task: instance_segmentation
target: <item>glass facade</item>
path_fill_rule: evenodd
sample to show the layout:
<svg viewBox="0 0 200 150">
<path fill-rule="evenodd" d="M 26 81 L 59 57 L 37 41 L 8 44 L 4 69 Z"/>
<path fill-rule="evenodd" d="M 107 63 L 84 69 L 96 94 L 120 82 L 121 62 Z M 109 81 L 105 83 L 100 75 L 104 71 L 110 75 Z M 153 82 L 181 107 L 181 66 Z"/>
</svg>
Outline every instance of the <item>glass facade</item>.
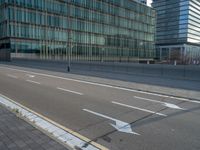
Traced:
<svg viewBox="0 0 200 150">
<path fill-rule="evenodd" d="M 173 54 L 173 49 L 177 50 L 178 48 L 178 54 L 180 54 L 176 59 L 184 58 L 184 61 L 188 59 L 194 59 L 194 61 L 199 61 L 200 51 L 200 11 L 199 12 L 200 5 L 200 1 L 198 0 L 154 0 L 153 2 L 153 6 L 154 8 L 157 12 L 157 28 L 156 37 L 157 53 L 157 57 L 163 58 L 163 56 L 160 56 L 165 53 L 166 49 L 170 51 L 167 52 Z M 173 57 L 172 55 L 171 58 Z"/>
<path fill-rule="evenodd" d="M 145 4 L 147 4 L 147 0 L 136 0 L 139 2 Z"/>
<path fill-rule="evenodd" d="M 69 54 L 69 51 L 72 47 L 71 54 L 73 60 L 104 61 L 133 61 L 137 58 L 144 59 L 153 59 L 155 56 L 155 11 L 151 8 L 137 2 L 130 0 L 0 0 L 0 43 L 1 47 L 6 46 L 11 48 L 13 54 L 18 54 L 26 56 L 30 54 L 33 56 L 45 59 L 54 59 L 65 60 Z"/>
</svg>

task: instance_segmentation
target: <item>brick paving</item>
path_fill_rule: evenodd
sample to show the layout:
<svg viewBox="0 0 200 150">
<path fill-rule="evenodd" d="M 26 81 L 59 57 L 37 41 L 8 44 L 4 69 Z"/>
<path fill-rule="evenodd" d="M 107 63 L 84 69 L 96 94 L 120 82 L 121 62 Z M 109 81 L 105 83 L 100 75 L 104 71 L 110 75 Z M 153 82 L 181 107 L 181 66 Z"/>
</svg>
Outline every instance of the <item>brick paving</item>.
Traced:
<svg viewBox="0 0 200 150">
<path fill-rule="evenodd" d="M 55 141 L 34 127 L 28 123 L 16 116 L 16 115 L 0 105 L 0 150 L 67 150 L 64 146 Z"/>
</svg>

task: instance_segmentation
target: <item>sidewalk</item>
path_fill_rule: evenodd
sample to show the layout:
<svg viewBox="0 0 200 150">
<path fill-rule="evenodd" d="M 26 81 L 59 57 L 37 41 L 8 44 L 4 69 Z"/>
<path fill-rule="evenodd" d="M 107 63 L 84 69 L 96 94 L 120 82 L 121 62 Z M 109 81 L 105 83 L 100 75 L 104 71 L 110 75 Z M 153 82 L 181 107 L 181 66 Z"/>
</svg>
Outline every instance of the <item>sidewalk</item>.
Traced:
<svg viewBox="0 0 200 150">
<path fill-rule="evenodd" d="M 0 106 L 0 150 L 67 150 L 66 148 L 43 133 L 23 120 L 19 118 L 13 113 L 8 110 L 1 105 Z"/>
</svg>

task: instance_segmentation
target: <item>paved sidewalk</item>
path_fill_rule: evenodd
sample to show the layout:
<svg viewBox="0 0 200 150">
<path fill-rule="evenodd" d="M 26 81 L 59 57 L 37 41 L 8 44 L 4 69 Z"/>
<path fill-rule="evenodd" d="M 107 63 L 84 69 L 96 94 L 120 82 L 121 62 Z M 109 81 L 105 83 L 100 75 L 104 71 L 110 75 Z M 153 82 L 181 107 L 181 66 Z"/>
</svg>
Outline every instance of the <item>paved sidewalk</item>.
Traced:
<svg viewBox="0 0 200 150">
<path fill-rule="evenodd" d="M 46 135 L 40 131 L 23 120 L 19 118 L 13 113 L 8 110 L 1 105 L 0 106 L 0 150 L 66 150 L 66 148 Z"/>
</svg>

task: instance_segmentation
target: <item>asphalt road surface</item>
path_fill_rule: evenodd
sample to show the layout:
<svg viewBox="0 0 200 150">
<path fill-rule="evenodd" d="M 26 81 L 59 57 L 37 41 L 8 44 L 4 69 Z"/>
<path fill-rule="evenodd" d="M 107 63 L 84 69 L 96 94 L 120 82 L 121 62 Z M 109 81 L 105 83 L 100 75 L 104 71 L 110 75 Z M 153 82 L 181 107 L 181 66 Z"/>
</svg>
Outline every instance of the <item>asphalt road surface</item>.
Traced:
<svg viewBox="0 0 200 150">
<path fill-rule="evenodd" d="M 96 83 L 50 75 L 43 73 L 32 72 L 0 66 L 0 93 L 31 109 L 72 130 L 112 150 L 196 150 L 200 150 L 200 101 L 184 99 L 139 91 Z"/>
</svg>

